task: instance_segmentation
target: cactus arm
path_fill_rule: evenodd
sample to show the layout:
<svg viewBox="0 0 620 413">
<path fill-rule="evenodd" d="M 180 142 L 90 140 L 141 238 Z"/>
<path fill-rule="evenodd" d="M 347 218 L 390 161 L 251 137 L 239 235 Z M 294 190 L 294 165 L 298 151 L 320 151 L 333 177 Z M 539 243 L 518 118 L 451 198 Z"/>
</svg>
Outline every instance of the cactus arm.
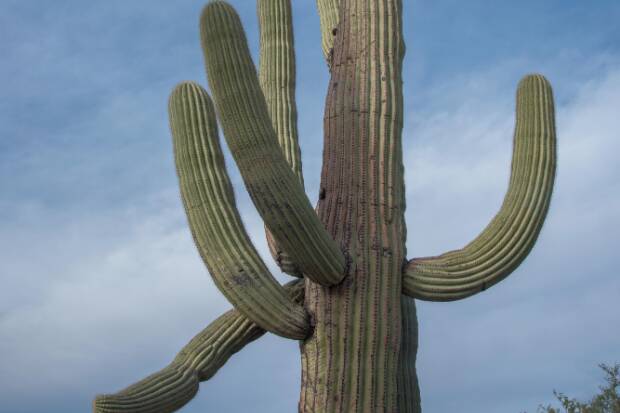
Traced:
<svg viewBox="0 0 620 413">
<path fill-rule="evenodd" d="M 257 0 L 257 13 L 259 18 L 260 38 L 260 48 L 259 81 L 264 94 L 273 127 L 278 138 L 278 142 L 290 167 L 298 178 L 303 189 L 303 179 L 301 154 L 298 142 L 297 113 L 295 97 L 296 73 L 291 0 Z M 278 244 L 266 226 L 266 234 L 268 246 L 272 256 L 282 271 L 287 274 L 299 277 L 303 276 L 298 266 L 294 264 L 290 256 Z"/>
<path fill-rule="evenodd" d="M 339 0 L 316 0 L 320 19 L 322 43 L 323 55 L 331 68 L 331 63 L 334 43 L 334 39 L 339 21 Z"/>
<path fill-rule="evenodd" d="M 209 379 L 223 366 L 232 355 L 239 351 L 246 345 L 262 336 L 266 332 L 237 310 L 231 310 L 221 316 L 191 340 L 179 353 L 171 364 L 158 372 L 115 394 L 97 396 L 93 403 L 93 412 L 98 413 L 172 413 L 187 404 L 196 394 L 200 383 Z M 288 284 L 284 287 L 292 300 L 303 302 L 304 285 L 300 279 Z"/>
<path fill-rule="evenodd" d="M 508 191 L 499 212 L 481 234 L 461 250 L 452 251 L 436 257 L 414 259 L 408 262 L 404 270 L 403 293 L 409 296 L 430 301 L 453 301 L 468 297 L 486 289 L 507 277 L 525 258 L 533 246 L 541 230 L 549 205 L 555 177 L 556 151 L 554 110 L 552 89 L 547 80 L 541 75 L 528 75 L 520 83 L 517 94 L 517 114 L 511 175 Z"/>
<path fill-rule="evenodd" d="M 260 215 L 279 245 L 290 254 L 292 259 L 307 277 L 322 285 L 338 284 L 344 277 L 347 268 L 344 256 L 315 213 L 297 178 L 289 166 L 278 144 L 276 135 L 270 120 L 269 113 L 250 54 L 240 19 L 232 7 L 223 1 L 210 1 L 201 15 L 201 34 L 209 82 L 228 144 L 238 166 L 246 187 Z"/>
<path fill-rule="evenodd" d="M 305 339 L 310 329 L 307 313 L 300 305 L 292 301 L 268 270 L 249 239 L 237 210 L 233 190 L 225 166 L 218 139 L 218 133 L 214 108 L 206 91 L 195 83 L 185 82 L 176 87 L 171 95 L 169 103 L 170 124 L 173 137 L 174 151 L 182 198 L 192 233 L 199 252 L 219 289 L 236 308 L 259 326 L 278 335 L 295 339 Z"/>
<path fill-rule="evenodd" d="M 293 29 L 292 22 L 292 12 L 290 0 L 258 0 L 257 4 L 260 32 L 260 43 L 259 78 L 261 88 L 264 94 L 273 127 L 287 162 L 303 186 L 301 154 L 298 142 L 297 113 L 295 96 L 296 80 L 296 72 Z"/>
</svg>

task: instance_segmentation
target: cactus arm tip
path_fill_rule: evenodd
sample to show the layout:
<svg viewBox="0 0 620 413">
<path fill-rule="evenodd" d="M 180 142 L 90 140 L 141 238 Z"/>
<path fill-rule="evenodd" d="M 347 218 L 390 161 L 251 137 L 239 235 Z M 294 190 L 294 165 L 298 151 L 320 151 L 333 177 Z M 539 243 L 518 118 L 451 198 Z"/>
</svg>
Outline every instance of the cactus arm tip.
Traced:
<svg viewBox="0 0 620 413">
<path fill-rule="evenodd" d="M 449 252 L 435 257 L 413 259 L 406 264 L 403 276 L 403 291 L 406 295 L 427 301 L 452 301 L 465 298 L 485 290 L 502 280 L 515 270 L 530 252 L 541 230 L 548 210 L 554 183 L 556 163 L 556 145 L 555 120 L 552 89 L 546 78 L 538 74 L 529 74 L 520 81 L 517 93 L 517 105 L 513 157 L 509 187 L 500 210 L 483 232 L 463 249 Z"/>
<path fill-rule="evenodd" d="M 228 360 L 234 354 L 263 335 L 265 331 L 237 310 L 231 310 L 221 316 L 193 338 L 178 354 L 168 366 L 157 372 L 115 394 L 97 395 L 93 402 L 93 413 L 126 413 L 147 412 L 170 413 L 175 412 L 189 402 L 198 392 L 199 383 L 210 379 Z M 304 284 L 302 280 L 296 280 L 287 284 L 284 288 L 290 299 L 302 305 L 304 298 Z"/>
</svg>

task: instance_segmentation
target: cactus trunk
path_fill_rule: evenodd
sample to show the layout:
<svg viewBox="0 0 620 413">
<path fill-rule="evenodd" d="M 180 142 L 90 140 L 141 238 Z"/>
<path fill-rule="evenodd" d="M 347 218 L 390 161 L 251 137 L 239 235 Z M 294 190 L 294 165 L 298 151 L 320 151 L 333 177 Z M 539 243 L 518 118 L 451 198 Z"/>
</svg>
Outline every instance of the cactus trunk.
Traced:
<svg viewBox="0 0 620 413">
<path fill-rule="evenodd" d="M 401 69 L 404 51 L 400 28 L 401 4 L 396 0 L 344 0 L 341 5 L 339 25 L 333 33 L 335 37 L 331 66 L 332 74 L 328 92 L 324 122 L 325 144 L 318 215 L 334 239 L 338 242 L 350 265 L 346 280 L 336 287 L 325 287 L 311 281 L 306 282 L 306 307 L 315 325 L 314 333 L 302 343 L 302 392 L 300 406 L 301 412 L 397 412 L 397 379 L 401 333 L 401 280 L 402 264 L 405 257 L 404 189 L 401 144 L 402 116 L 402 92 Z"/>
</svg>

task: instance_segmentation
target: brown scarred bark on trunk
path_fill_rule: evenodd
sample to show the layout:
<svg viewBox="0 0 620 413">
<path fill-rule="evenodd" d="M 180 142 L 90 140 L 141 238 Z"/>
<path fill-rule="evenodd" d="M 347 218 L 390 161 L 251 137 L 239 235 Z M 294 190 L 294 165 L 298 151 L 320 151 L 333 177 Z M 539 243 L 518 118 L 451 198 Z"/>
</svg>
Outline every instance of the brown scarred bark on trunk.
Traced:
<svg viewBox="0 0 620 413">
<path fill-rule="evenodd" d="M 335 36 L 331 65 L 331 78 L 327 97 L 324 122 L 325 143 L 321 187 L 323 196 L 318 205 L 318 215 L 347 258 L 349 271 L 343 283 L 329 288 L 307 280 L 305 306 L 314 322 L 314 333 L 302 343 L 302 393 L 300 403 L 300 412 L 394 412 L 398 411 L 397 378 L 402 329 L 401 324 L 402 267 L 405 256 L 404 190 L 401 142 L 402 118 L 402 90 L 401 71 L 404 49 L 401 37 L 400 0 L 343 0 L 340 11 L 340 25 L 332 32 Z"/>
</svg>

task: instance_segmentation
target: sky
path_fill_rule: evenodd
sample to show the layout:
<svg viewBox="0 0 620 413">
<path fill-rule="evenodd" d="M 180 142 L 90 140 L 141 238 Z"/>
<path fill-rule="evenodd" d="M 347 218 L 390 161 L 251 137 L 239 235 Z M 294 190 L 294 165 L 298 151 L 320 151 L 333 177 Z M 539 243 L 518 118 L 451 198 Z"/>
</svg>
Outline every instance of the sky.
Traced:
<svg viewBox="0 0 620 413">
<path fill-rule="evenodd" d="M 167 96 L 178 81 L 195 80 L 206 86 L 198 30 L 198 17 L 204 2 L 149 0 L 90 2 L 74 0 L 3 0 L 0 15 L 0 379 L 0 413 L 75 413 L 89 411 L 93 395 L 116 391 L 165 366 L 190 338 L 230 306 L 214 286 L 194 247 L 179 197 L 166 112 Z M 616 266 L 620 232 L 620 129 L 617 124 L 620 95 L 620 5 L 617 0 L 469 0 L 405 0 L 404 27 L 407 50 L 404 68 L 405 123 L 403 134 L 405 156 L 409 258 L 427 256 L 462 247 L 482 229 L 500 207 L 509 176 L 516 85 L 523 75 L 537 71 L 547 76 L 555 89 L 558 132 L 558 174 L 550 211 L 538 243 L 524 264 L 511 277 L 483 293 L 456 303 L 418 303 L 420 331 L 419 372 L 424 413 L 534 412 L 539 404 L 552 402 L 554 388 L 583 399 L 595 392 L 603 377 L 596 364 L 620 362 L 620 277 Z M 236 354 L 181 412 L 296 412 L 300 381 L 299 344 L 268 335 Z M 313 0 L 294 1 L 298 75 L 299 128 L 307 193 L 313 203 L 317 200 L 322 146 L 322 110 L 329 77 L 321 55 L 318 17 Z M 245 225 L 272 272 L 285 281 L 269 257 L 261 225 L 230 156 L 226 160 Z M 259 47 L 254 1 L 231 0 L 241 15 L 255 58 Z"/>
</svg>

